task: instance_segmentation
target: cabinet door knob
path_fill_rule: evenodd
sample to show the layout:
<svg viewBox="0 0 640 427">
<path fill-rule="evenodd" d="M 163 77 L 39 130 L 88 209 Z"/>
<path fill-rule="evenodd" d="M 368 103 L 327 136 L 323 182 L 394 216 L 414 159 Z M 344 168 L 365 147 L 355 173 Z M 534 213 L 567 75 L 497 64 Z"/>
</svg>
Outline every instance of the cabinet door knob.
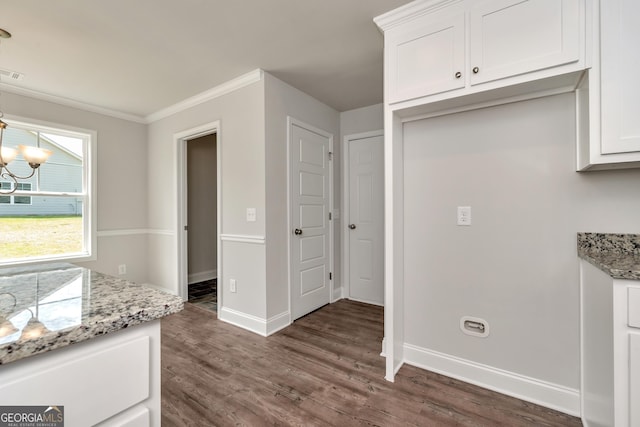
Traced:
<svg viewBox="0 0 640 427">
<path fill-rule="evenodd" d="M 355 224 L 351 224 L 347 227 L 350 227 L 348 228 L 352 230 L 356 229 L 356 225 Z"/>
<path fill-rule="evenodd" d="M 474 74 L 477 74 L 479 72 L 479 68 L 478 67 L 474 67 L 472 70 Z"/>
<path fill-rule="evenodd" d="M 461 72 L 460 73 L 459 71 L 455 73 L 455 78 L 457 79 L 461 78 L 462 75 Z"/>
<path fill-rule="evenodd" d="M 302 233 L 303 233 L 301 229 L 296 228 L 294 231 L 294 234 L 297 235 L 302 235 Z"/>
</svg>

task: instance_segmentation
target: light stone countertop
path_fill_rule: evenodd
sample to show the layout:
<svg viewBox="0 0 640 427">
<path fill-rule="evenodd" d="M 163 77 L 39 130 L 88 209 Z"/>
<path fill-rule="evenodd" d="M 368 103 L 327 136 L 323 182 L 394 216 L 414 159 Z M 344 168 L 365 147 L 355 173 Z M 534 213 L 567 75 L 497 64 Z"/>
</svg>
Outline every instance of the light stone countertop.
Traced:
<svg viewBox="0 0 640 427">
<path fill-rule="evenodd" d="M 60 348 L 179 312 L 183 309 L 183 302 L 180 297 L 70 264 L 50 264 L 37 266 L 0 269 L 0 366 L 20 359 Z"/>
<path fill-rule="evenodd" d="M 579 257 L 587 261 L 616 279 L 640 280 L 640 235 L 632 234 L 581 233 L 578 233 L 578 253 Z"/>
</svg>

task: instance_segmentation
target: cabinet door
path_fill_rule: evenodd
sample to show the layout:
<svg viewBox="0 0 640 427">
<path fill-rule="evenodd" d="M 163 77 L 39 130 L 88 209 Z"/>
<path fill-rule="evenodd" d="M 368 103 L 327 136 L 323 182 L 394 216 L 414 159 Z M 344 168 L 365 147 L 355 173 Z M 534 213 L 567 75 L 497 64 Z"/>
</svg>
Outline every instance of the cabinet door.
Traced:
<svg viewBox="0 0 640 427">
<path fill-rule="evenodd" d="M 636 73 L 640 68 L 640 50 L 637 45 L 640 40 L 640 2 L 636 0 L 607 0 L 601 2 L 601 119 L 602 133 L 601 150 L 603 154 L 620 153 L 640 151 L 640 81 Z"/>
<path fill-rule="evenodd" d="M 629 408 L 629 425 L 634 426 L 639 426 L 640 424 L 640 403 L 640 334 L 634 333 L 630 333 L 629 336 L 629 398 L 628 402 Z"/>
<path fill-rule="evenodd" d="M 473 85 L 578 61 L 580 56 L 580 0 L 488 0 L 480 3 L 470 11 L 470 59 L 469 68 L 471 85 Z"/>
<path fill-rule="evenodd" d="M 464 68 L 464 28 L 465 18 L 463 13 L 459 15 L 425 25 L 417 24 L 413 25 L 411 29 L 392 35 L 387 40 L 389 56 L 387 59 L 390 90 L 389 95 L 391 103 L 443 92 L 464 87 L 465 83 Z"/>
</svg>

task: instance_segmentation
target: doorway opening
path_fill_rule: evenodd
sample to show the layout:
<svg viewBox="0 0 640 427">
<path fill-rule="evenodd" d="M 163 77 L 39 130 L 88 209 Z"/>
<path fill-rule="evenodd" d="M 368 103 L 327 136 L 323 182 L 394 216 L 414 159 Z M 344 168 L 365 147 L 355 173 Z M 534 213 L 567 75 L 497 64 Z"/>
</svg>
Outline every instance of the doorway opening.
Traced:
<svg viewBox="0 0 640 427">
<path fill-rule="evenodd" d="M 178 163 L 178 210 L 177 214 L 178 280 L 181 297 L 208 310 L 217 312 L 221 303 L 221 295 L 218 289 L 217 283 L 221 273 L 220 264 L 220 191 L 221 185 L 219 123 L 215 122 L 175 135 Z"/>
<path fill-rule="evenodd" d="M 217 311 L 217 245 L 218 233 L 216 220 L 217 214 L 217 189 L 216 152 L 217 134 L 214 133 L 187 140 L 186 146 L 187 156 L 187 230 L 188 234 L 187 249 L 188 301 L 210 310 Z"/>
</svg>

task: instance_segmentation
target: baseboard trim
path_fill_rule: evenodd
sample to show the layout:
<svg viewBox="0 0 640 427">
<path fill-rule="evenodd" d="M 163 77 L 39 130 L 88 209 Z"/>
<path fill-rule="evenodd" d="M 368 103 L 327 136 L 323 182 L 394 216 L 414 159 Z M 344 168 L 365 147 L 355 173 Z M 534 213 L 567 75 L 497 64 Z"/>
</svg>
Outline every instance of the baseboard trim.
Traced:
<svg viewBox="0 0 640 427">
<path fill-rule="evenodd" d="M 218 319 L 255 333 L 265 337 L 274 333 L 282 329 L 290 324 L 290 317 L 289 312 L 284 312 L 265 320 L 266 319 L 261 318 L 235 310 L 223 306 L 219 311 L 218 315 Z"/>
<path fill-rule="evenodd" d="M 287 311 L 267 319 L 266 331 L 266 335 L 268 336 L 277 332 L 285 328 L 291 324 L 291 318 L 290 313 Z"/>
<path fill-rule="evenodd" d="M 352 301 L 359 302 L 366 304 L 382 307 L 384 307 L 384 304 L 382 303 L 376 302 L 369 300 L 357 298 L 349 297 L 347 298 Z"/>
<path fill-rule="evenodd" d="M 504 394 L 537 404 L 575 416 L 580 417 L 580 395 L 579 390 L 539 380 L 453 356 L 435 351 L 404 343 L 404 362 L 410 365 L 435 372 Z"/>
<path fill-rule="evenodd" d="M 188 284 L 198 283 L 201 282 L 213 279 L 217 277 L 217 269 L 212 269 L 214 270 L 210 270 L 197 273 L 189 274 L 188 277 Z"/>
</svg>

